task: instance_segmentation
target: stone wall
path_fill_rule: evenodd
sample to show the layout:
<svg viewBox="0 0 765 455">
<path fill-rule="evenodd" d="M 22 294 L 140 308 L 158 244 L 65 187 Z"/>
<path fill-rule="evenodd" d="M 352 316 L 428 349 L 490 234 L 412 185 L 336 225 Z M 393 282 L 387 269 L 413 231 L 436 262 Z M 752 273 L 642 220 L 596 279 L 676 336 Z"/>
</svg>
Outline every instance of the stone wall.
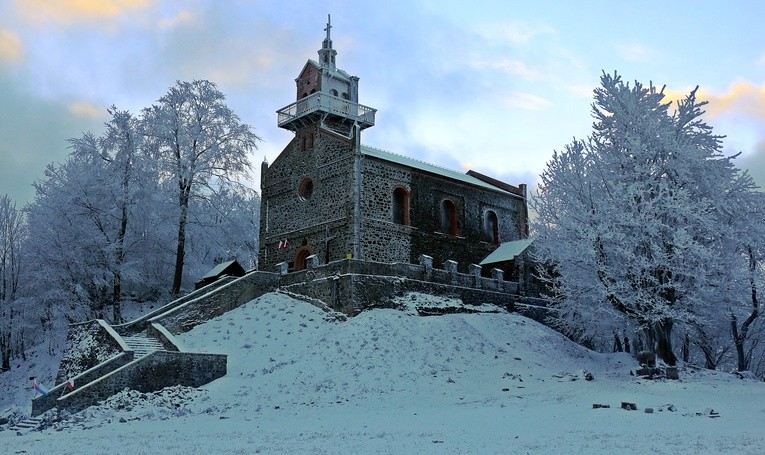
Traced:
<svg viewBox="0 0 765 455">
<path fill-rule="evenodd" d="M 477 264 L 497 247 L 487 236 L 484 224 L 486 212 L 490 210 L 496 213 L 498 221 L 498 232 L 499 242 L 516 240 L 522 237 L 520 224 L 525 201 L 517 197 L 441 179 L 424 173 L 412 175 L 412 188 L 410 205 L 412 224 L 416 229 L 412 234 L 412 247 L 409 262 L 415 262 L 421 253 L 432 256 L 435 263 L 441 264 L 448 260 L 458 261 L 461 272 L 467 272 L 467 266 L 472 263 Z M 457 214 L 458 233 L 455 237 L 441 231 L 441 204 L 444 199 L 449 199 L 455 203 Z"/>
<path fill-rule="evenodd" d="M 353 141 L 330 133 L 314 125 L 300 131 L 299 135 L 312 134 L 314 146 L 307 150 L 301 150 L 303 140 L 293 139 L 271 165 L 262 170 L 259 270 L 273 270 L 274 265 L 281 262 L 292 263 L 300 247 L 307 247 L 311 253 L 332 261 L 344 258 L 346 254 L 353 251 L 353 217 L 354 203 L 351 190 L 353 178 Z M 310 178 L 313 186 L 310 197 L 301 197 L 299 190 L 302 180 Z M 289 247 L 278 250 L 278 243 L 286 238 L 289 242 Z M 335 238 L 330 241 L 328 251 L 324 240 L 328 233 Z"/>
<path fill-rule="evenodd" d="M 134 355 L 133 351 L 126 351 L 115 356 L 106 361 L 99 364 L 92 368 L 82 372 L 67 379 L 73 379 L 76 386 L 85 385 L 103 376 L 116 370 L 133 361 Z M 57 406 L 57 400 L 65 392 L 66 388 L 65 383 L 60 383 L 50 390 L 47 396 L 40 395 L 32 400 L 32 410 L 31 414 L 33 417 L 41 414 Z"/>
<path fill-rule="evenodd" d="M 145 330 L 149 325 L 148 321 L 156 316 L 166 313 L 170 310 L 179 306 L 187 302 L 195 299 L 229 283 L 237 279 L 237 277 L 226 276 L 201 288 L 195 290 L 157 309 L 146 314 L 139 318 L 124 324 L 113 326 L 116 332 L 122 335 L 127 335 Z"/>
<path fill-rule="evenodd" d="M 77 412 L 99 402 L 124 389 L 128 388 L 144 392 L 153 392 L 169 386 L 180 385 L 192 387 L 199 387 L 225 375 L 227 370 L 226 366 L 227 356 L 220 354 L 205 354 L 178 352 L 157 351 L 116 370 L 58 399 L 57 404 L 59 411 Z"/>
<path fill-rule="evenodd" d="M 412 218 L 409 226 L 393 223 L 393 195 L 395 188 L 401 188 L 410 193 L 412 189 L 410 169 L 364 156 L 362 163 L 362 228 L 361 259 L 377 262 L 409 262 L 411 254 L 411 235 L 417 220 Z"/>
<path fill-rule="evenodd" d="M 458 298 L 467 304 L 491 303 L 511 308 L 518 294 L 518 283 L 505 281 L 501 277 L 489 278 L 481 276 L 479 268 L 473 268 L 474 274 L 464 274 L 456 271 L 457 264 L 450 264 L 452 269 L 448 270 L 415 264 L 390 264 L 351 260 L 344 260 L 299 272 L 282 275 L 279 284 L 285 290 L 321 300 L 335 310 L 351 315 L 370 307 L 389 306 L 392 299 L 410 292 L 416 292 L 452 298 Z"/>
<path fill-rule="evenodd" d="M 60 363 L 56 378 L 56 384 L 61 384 L 68 379 L 101 363 L 119 354 L 126 349 L 121 339 L 104 320 L 93 320 L 87 322 L 69 325 L 67 336 L 66 347 Z"/>
<path fill-rule="evenodd" d="M 215 292 L 201 296 L 187 302 L 151 319 L 150 323 L 159 323 L 169 332 L 176 335 L 190 330 L 194 327 L 224 313 L 240 306 L 247 302 L 275 289 L 279 278 L 278 274 L 254 271 L 219 288 Z"/>
</svg>

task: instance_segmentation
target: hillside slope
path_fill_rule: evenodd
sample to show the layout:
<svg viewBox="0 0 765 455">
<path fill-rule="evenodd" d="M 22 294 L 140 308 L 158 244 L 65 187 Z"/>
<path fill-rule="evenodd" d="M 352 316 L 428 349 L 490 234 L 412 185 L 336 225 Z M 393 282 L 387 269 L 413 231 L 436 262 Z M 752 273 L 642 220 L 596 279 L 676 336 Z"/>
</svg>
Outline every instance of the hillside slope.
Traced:
<svg viewBox="0 0 765 455">
<path fill-rule="evenodd" d="M 514 314 L 463 314 L 417 317 L 413 305 L 432 303 L 428 296 L 412 295 L 401 299 L 411 310 L 370 310 L 344 322 L 328 322 L 323 311 L 279 294 L 268 294 L 180 336 L 181 343 L 191 350 L 229 354 L 228 375 L 198 390 L 176 387 L 154 395 L 125 391 L 106 402 L 44 429 L 20 435 L 7 431 L 0 432 L 0 443 L 10 453 L 44 453 L 55 447 L 57 453 L 207 453 L 213 451 L 225 453 L 601 453 L 649 451 L 659 453 L 761 453 L 765 438 L 760 424 L 765 420 L 765 405 L 761 404 L 764 383 L 738 380 L 730 375 L 684 369 L 681 381 L 641 381 L 628 374 L 638 366 L 628 354 L 600 355 L 574 344 L 543 325 Z M 618 409 L 621 401 L 637 403 L 638 412 Z M 591 409 L 594 403 L 611 405 L 609 409 Z M 593 381 L 584 381 L 585 371 L 593 373 Z"/>
</svg>

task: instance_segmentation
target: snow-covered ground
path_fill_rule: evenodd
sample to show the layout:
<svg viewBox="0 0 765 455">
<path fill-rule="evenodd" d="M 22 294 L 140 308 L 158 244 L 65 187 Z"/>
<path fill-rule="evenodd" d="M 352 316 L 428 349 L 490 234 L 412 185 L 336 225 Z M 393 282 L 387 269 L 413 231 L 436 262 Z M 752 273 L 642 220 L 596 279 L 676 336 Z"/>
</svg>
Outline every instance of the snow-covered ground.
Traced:
<svg viewBox="0 0 765 455">
<path fill-rule="evenodd" d="M 681 381 L 642 380 L 630 375 L 638 366 L 628 354 L 602 355 L 586 350 L 544 326 L 512 313 L 464 314 L 418 317 L 411 306 L 429 303 L 427 296 L 414 295 L 401 299 L 411 310 L 371 310 L 344 322 L 330 321 L 322 310 L 279 294 L 268 294 L 178 337 L 190 350 L 228 354 L 228 375 L 200 389 L 174 387 L 152 395 L 127 390 L 101 405 L 52 424 L 42 431 L 0 431 L 1 453 L 243 453 L 711 453 L 760 454 L 765 452 L 765 383 L 740 379 L 728 374 L 681 368 Z M 620 410 L 620 402 L 637 403 L 637 411 Z M 593 409 L 593 404 L 607 404 L 610 408 Z M 595 380 L 585 381 L 585 372 L 591 372 Z"/>
</svg>

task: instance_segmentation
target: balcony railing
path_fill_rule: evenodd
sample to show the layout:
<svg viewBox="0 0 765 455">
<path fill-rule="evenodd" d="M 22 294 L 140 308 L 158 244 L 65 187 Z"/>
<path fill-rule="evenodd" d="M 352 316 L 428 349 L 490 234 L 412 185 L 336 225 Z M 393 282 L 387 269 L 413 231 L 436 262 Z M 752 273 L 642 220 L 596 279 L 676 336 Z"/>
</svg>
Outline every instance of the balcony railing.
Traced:
<svg viewBox="0 0 765 455">
<path fill-rule="evenodd" d="M 290 123 L 299 118 L 315 112 L 334 114 L 358 122 L 362 129 L 374 125 L 376 109 L 348 101 L 341 98 L 318 92 L 297 101 L 277 111 L 278 117 L 278 127 L 288 127 Z"/>
</svg>

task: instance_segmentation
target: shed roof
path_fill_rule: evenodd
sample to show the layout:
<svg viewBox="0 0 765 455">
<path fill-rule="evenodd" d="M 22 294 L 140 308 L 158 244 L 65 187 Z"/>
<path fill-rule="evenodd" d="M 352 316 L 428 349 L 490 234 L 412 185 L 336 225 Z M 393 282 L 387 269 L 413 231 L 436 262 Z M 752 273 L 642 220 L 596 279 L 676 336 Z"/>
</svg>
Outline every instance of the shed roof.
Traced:
<svg viewBox="0 0 765 455">
<path fill-rule="evenodd" d="M 448 178 L 479 187 L 500 193 L 517 197 L 522 197 L 517 194 L 511 192 L 470 175 L 455 171 L 401 155 L 386 151 L 366 145 L 361 145 L 361 152 L 363 155 L 383 160 L 424 171 L 429 173 Z"/>
<path fill-rule="evenodd" d="M 501 243 L 497 248 L 484 259 L 480 262 L 480 266 L 502 262 L 509 261 L 520 255 L 522 253 L 532 244 L 535 239 L 533 238 L 527 238 L 525 239 L 515 240 Z"/>
<path fill-rule="evenodd" d="M 236 263 L 236 265 L 239 269 L 243 268 L 237 263 L 236 259 L 231 261 L 224 262 L 217 265 L 212 269 L 204 276 L 200 279 L 203 280 L 211 278 L 216 278 L 230 267 Z"/>
</svg>

